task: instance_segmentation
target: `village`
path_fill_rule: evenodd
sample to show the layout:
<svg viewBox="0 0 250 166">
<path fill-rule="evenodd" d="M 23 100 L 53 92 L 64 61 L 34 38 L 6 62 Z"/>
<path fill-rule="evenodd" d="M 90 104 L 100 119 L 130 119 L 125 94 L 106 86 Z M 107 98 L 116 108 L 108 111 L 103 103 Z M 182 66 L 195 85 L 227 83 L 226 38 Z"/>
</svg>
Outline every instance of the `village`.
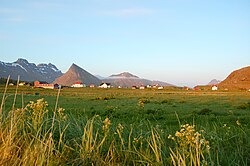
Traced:
<svg viewBox="0 0 250 166">
<path fill-rule="evenodd" d="M 169 88 L 162 86 L 158 84 L 154 85 L 146 85 L 134 86 L 129 87 L 115 86 L 111 85 L 111 83 L 102 82 L 99 86 L 97 86 L 94 84 L 87 85 L 82 82 L 78 81 L 74 83 L 70 86 L 63 86 L 56 83 L 48 83 L 44 81 L 37 81 L 37 80 L 33 82 L 33 84 L 29 82 L 22 82 L 18 83 L 18 86 L 31 86 L 34 88 L 52 89 L 67 88 L 100 88 L 104 89 L 113 88 L 117 88 L 119 89 L 124 88 L 129 89 L 127 88 L 134 89 L 141 89 L 139 90 L 148 89 L 156 89 L 160 90 Z M 186 91 L 191 90 L 197 91 L 200 90 L 210 90 L 215 91 L 219 90 L 218 85 L 212 85 L 208 86 L 196 86 L 192 88 L 186 86 L 182 87 L 176 87 L 177 89 L 186 90 Z M 13 86 L 16 84 L 12 83 L 9 83 L 9 86 Z M 250 88 L 248 91 L 250 92 Z M 223 89 L 226 90 L 228 89 Z"/>
<path fill-rule="evenodd" d="M 119 86 L 115 87 L 111 85 L 111 83 L 102 82 L 99 86 L 94 85 L 96 84 L 91 84 L 87 86 L 87 85 L 79 81 L 78 81 L 74 83 L 70 86 L 62 86 L 56 83 L 56 84 L 44 82 L 34 81 L 34 88 L 38 88 L 51 89 L 56 89 L 65 87 L 70 88 L 87 88 L 85 87 L 94 88 L 105 88 L 103 89 L 112 88 L 117 88 L 119 89 L 124 88 L 128 88 L 130 87 L 125 87 Z M 145 85 L 137 86 L 132 86 L 131 89 L 140 89 L 151 88 L 160 89 L 164 89 L 164 87 L 157 84 L 158 85 L 151 85 L 143 86 Z M 25 85 L 25 83 L 22 83 L 21 86 Z"/>
</svg>

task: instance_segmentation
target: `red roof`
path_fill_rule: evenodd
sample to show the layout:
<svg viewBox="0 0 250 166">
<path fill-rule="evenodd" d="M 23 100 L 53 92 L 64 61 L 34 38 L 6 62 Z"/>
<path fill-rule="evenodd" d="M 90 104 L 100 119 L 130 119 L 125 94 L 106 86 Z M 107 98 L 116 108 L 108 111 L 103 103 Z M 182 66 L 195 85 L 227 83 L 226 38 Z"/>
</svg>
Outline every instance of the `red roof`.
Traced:
<svg viewBox="0 0 250 166">
<path fill-rule="evenodd" d="M 82 84 L 82 82 L 78 81 L 79 82 L 75 82 L 75 84 Z"/>
</svg>

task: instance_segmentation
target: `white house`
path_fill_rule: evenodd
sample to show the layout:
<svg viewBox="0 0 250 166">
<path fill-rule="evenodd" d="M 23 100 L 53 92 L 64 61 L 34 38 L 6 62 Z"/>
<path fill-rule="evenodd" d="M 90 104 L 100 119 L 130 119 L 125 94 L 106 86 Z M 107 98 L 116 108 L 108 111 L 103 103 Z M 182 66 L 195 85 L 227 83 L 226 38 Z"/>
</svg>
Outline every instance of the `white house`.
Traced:
<svg viewBox="0 0 250 166">
<path fill-rule="evenodd" d="M 18 86 L 23 86 L 27 83 L 24 82 L 22 82 L 18 84 L 20 85 Z"/>
<path fill-rule="evenodd" d="M 142 85 L 138 88 L 141 89 L 145 89 L 145 87 L 146 86 Z"/>
<path fill-rule="evenodd" d="M 101 83 L 99 86 L 99 88 L 111 88 L 111 84 L 109 83 Z"/>
<path fill-rule="evenodd" d="M 137 89 L 137 86 L 132 86 L 132 89 Z"/>
<path fill-rule="evenodd" d="M 163 86 L 159 86 L 158 89 L 164 89 L 164 87 Z"/>
<path fill-rule="evenodd" d="M 148 88 L 152 88 L 152 86 L 150 85 L 145 86 Z"/>
<path fill-rule="evenodd" d="M 217 91 L 218 90 L 218 86 L 217 85 L 213 85 L 212 88 L 213 91 Z"/>
<path fill-rule="evenodd" d="M 84 87 L 83 83 L 81 82 L 76 82 L 70 87 L 79 88 Z"/>
</svg>

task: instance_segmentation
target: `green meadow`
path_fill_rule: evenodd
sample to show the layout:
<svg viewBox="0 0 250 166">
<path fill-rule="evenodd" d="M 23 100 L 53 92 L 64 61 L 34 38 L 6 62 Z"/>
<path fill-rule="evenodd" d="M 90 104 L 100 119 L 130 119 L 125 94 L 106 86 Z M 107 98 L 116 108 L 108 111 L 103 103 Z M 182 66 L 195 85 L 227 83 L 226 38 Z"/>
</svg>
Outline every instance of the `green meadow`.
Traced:
<svg viewBox="0 0 250 166">
<path fill-rule="evenodd" d="M 7 165 L 133 165 L 250 165 L 250 92 L 242 91 L 188 91 L 172 88 L 160 90 L 154 89 L 138 90 L 127 89 L 67 88 L 57 90 L 34 89 L 30 87 L 20 87 L 16 90 L 14 86 L 8 88 L 4 95 L 5 87 L 1 85 L 0 89 L 2 101 L 0 141 L 0 165 Z"/>
</svg>

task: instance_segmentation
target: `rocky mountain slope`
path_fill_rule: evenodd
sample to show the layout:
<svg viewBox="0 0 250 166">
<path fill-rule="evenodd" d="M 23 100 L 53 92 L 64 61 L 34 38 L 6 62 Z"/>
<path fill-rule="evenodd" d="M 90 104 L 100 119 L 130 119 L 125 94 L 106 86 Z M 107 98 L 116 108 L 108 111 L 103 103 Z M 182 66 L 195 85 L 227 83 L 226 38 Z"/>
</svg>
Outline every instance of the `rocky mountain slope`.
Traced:
<svg viewBox="0 0 250 166">
<path fill-rule="evenodd" d="M 141 78 L 139 78 L 139 77 L 127 72 L 125 72 L 118 74 L 109 76 L 109 77 L 101 80 L 104 82 L 111 83 L 112 86 L 119 87 L 117 86 L 126 87 L 139 86 L 143 85 L 144 86 L 151 85 L 155 85 L 157 84 L 161 86 L 174 86 L 170 84 L 165 82 L 157 81 L 153 81 Z"/>
<path fill-rule="evenodd" d="M 98 85 L 101 83 L 101 80 L 100 80 L 96 77 L 80 67 L 75 64 L 72 64 L 70 68 L 69 68 L 67 72 L 60 77 L 59 77 L 53 82 L 64 86 L 70 86 L 76 82 L 80 81 L 87 85 L 93 84 L 97 86 Z"/>
<path fill-rule="evenodd" d="M 17 80 L 19 74 L 20 78 L 20 80 L 27 81 L 33 81 L 37 80 L 41 81 L 45 81 L 49 83 L 52 82 L 58 77 L 62 75 L 62 72 L 54 65 L 50 63 L 48 64 L 39 64 L 37 65 L 33 63 L 29 63 L 26 59 L 19 58 L 18 60 L 12 63 L 8 63 L 2 62 L 0 60 L 0 77 L 3 78 L 7 78 L 10 74 L 11 79 Z"/>
<path fill-rule="evenodd" d="M 232 90 L 237 89 L 246 90 L 250 89 L 250 66 L 246 67 L 245 67 L 238 70 L 233 71 L 226 79 L 219 84 L 219 89 L 225 89 Z"/>
</svg>

